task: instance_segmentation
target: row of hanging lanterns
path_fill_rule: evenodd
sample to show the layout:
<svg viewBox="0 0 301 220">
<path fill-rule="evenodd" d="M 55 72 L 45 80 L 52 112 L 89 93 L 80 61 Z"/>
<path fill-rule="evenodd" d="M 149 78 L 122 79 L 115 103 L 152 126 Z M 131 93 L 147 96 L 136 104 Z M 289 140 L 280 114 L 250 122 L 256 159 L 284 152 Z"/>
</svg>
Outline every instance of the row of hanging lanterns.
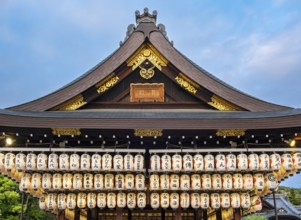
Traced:
<svg viewBox="0 0 301 220">
<path fill-rule="evenodd" d="M 242 171 L 246 170 L 255 171 L 270 171 L 268 170 L 278 171 L 281 166 L 287 171 L 293 170 L 301 170 L 301 152 L 297 152 L 292 154 L 288 153 L 278 154 L 279 153 L 274 153 L 270 155 L 266 153 L 257 154 L 253 153 L 248 154 L 242 153 L 236 155 L 232 153 L 226 154 L 220 153 L 214 156 L 213 154 L 208 153 L 204 155 L 199 153 L 192 155 L 188 153 L 182 156 L 181 154 L 177 154 L 170 155 L 166 153 L 161 156 L 157 154 L 153 154 L 150 159 L 150 170 L 153 171 L 221 171 Z"/>
</svg>

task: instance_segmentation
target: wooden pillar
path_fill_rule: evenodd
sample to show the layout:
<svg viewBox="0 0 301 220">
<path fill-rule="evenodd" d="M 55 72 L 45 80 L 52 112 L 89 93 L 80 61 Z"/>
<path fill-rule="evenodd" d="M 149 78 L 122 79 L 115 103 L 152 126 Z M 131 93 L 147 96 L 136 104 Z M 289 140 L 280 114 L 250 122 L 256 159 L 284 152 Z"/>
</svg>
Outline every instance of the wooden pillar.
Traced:
<svg viewBox="0 0 301 220">
<path fill-rule="evenodd" d="M 80 220 L 80 209 L 76 208 L 75 207 L 74 214 L 74 220 Z"/>
<path fill-rule="evenodd" d="M 175 212 L 175 220 L 182 220 L 181 212 L 181 208 L 179 207 Z"/>
<path fill-rule="evenodd" d="M 218 209 L 217 211 L 216 209 L 216 219 L 218 220 L 222 220 L 222 209 Z"/>
<path fill-rule="evenodd" d="M 98 208 L 94 208 L 92 209 L 88 209 L 87 212 L 87 219 L 92 220 L 98 220 Z"/>
<path fill-rule="evenodd" d="M 128 220 L 131 220 L 132 218 L 132 210 L 128 209 Z"/>
<path fill-rule="evenodd" d="M 65 210 L 60 210 L 58 213 L 58 218 L 56 219 L 61 220 L 65 220 Z"/>
<path fill-rule="evenodd" d="M 241 220 L 241 213 L 240 208 L 236 208 L 235 210 L 234 208 L 234 220 Z"/>
<path fill-rule="evenodd" d="M 116 208 L 116 220 L 122 220 L 123 213 L 123 209 L 121 208 Z"/>
<path fill-rule="evenodd" d="M 165 210 L 161 208 L 161 220 L 165 220 Z"/>
<path fill-rule="evenodd" d="M 202 218 L 203 220 L 207 220 L 208 219 L 207 210 L 208 209 L 204 209 L 202 213 Z"/>
</svg>

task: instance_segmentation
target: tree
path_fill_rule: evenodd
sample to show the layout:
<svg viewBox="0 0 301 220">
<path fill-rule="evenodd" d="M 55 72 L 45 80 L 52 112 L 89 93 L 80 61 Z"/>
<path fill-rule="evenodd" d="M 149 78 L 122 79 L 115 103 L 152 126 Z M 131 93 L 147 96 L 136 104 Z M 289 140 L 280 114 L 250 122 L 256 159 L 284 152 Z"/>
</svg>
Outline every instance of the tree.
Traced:
<svg viewBox="0 0 301 220">
<path fill-rule="evenodd" d="M 255 214 L 241 218 L 244 220 L 266 220 L 268 219 L 264 216 L 260 216 L 256 214 Z"/>
<path fill-rule="evenodd" d="M 296 193 L 294 188 L 290 188 L 289 191 L 288 198 L 289 196 L 289 201 L 294 205 L 301 205 L 301 199 L 296 196 Z"/>
</svg>

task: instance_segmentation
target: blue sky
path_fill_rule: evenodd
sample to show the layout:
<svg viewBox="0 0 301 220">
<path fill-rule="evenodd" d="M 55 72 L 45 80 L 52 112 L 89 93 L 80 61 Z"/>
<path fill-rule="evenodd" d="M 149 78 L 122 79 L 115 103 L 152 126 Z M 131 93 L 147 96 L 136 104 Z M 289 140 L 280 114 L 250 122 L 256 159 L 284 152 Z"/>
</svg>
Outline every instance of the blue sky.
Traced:
<svg viewBox="0 0 301 220">
<path fill-rule="evenodd" d="M 301 0 L 279 0 L 269 1 L 255 0 L 251 1 L 239 0 L 201 0 L 180 1 L 168 0 L 129 0 L 109 1 L 90 0 L 86 1 L 68 0 L 29 0 L 25 1 L 13 0 L 0 0 L 0 65 L 1 87 L 0 108 L 16 105 L 41 97 L 63 86 L 87 71 L 119 47 L 119 42 L 123 40 L 125 36 L 127 25 L 135 22 L 134 11 L 138 10 L 142 11 L 144 7 L 148 7 L 150 11 L 157 10 L 158 14 L 157 22 L 165 24 L 169 39 L 174 41 L 174 46 L 197 64 L 229 84 L 251 95 L 273 103 L 290 106 L 297 108 L 301 108 L 301 88 L 300 84 L 301 76 Z M 301 174 L 286 181 L 285 185 L 301 187 Z"/>
</svg>

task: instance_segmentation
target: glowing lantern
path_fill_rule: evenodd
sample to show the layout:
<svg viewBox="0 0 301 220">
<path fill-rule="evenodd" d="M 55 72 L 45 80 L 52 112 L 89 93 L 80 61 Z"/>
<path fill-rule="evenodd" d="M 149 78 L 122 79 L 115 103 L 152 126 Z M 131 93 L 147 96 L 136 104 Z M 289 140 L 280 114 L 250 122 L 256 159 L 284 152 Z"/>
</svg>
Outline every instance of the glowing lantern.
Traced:
<svg viewBox="0 0 301 220">
<path fill-rule="evenodd" d="M 215 157 L 215 166 L 217 171 L 225 171 L 226 169 L 226 158 L 224 154 L 219 153 L 219 155 L 218 153 Z"/>
<path fill-rule="evenodd" d="M 58 160 L 59 156 L 55 153 L 51 153 L 48 157 L 48 169 L 51 170 L 57 170 L 59 166 L 59 162 Z"/>
<path fill-rule="evenodd" d="M 124 181 L 125 183 L 124 176 L 123 174 L 122 174 L 116 174 L 115 177 L 115 188 L 119 190 L 125 189 L 124 188 L 124 184 L 125 186 Z"/>
<path fill-rule="evenodd" d="M 46 206 L 48 210 L 56 210 L 57 208 L 57 194 L 53 193 L 49 193 L 47 196 L 46 202 Z"/>
<path fill-rule="evenodd" d="M 135 186 L 136 190 L 144 190 L 145 188 L 145 176 L 142 174 L 137 174 L 135 177 Z M 158 185 L 160 184 L 158 183 L 157 183 Z"/>
<path fill-rule="evenodd" d="M 84 171 L 90 170 L 91 164 L 91 156 L 89 154 L 85 153 L 81 155 L 80 164 L 80 169 L 82 170 L 86 170 Z"/>
<path fill-rule="evenodd" d="M 112 160 L 112 156 L 109 154 L 107 153 L 103 155 L 102 158 L 102 169 L 107 171 L 112 169 L 112 162 L 113 164 Z"/>
<path fill-rule="evenodd" d="M 233 183 L 232 179 L 232 175 L 230 174 L 223 174 L 222 177 L 222 181 L 223 189 L 227 190 L 231 190 L 232 188 L 232 181 Z"/>
<path fill-rule="evenodd" d="M 189 190 L 190 188 L 190 176 L 186 174 L 182 174 L 180 178 L 180 186 L 181 190 Z"/>
<path fill-rule="evenodd" d="M 161 208 L 166 209 L 169 207 L 169 194 L 167 193 L 161 193 L 160 196 L 160 202 Z"/>
<path fill-rule="evenodd" d="M 200 197 L 198 193 L 192 193 L 190 196 L 191 201 L 190 204 L 191 202 L 191 207 L 194 209 L 198 209 L 200 206 Z"/>
<path fill-rule="evenodd" d="M 58 190 L 62 189 L 62 174 L 56 173 L 54 175 L 53 173 L 52 180 L 52 188 L 56 190 Z"/>
<path fill-rule="evenodd" d="M 259 155 L 259 169 L 265 171 L 270 169 L 270 158 L 268 154 L 264 153 L 263 153 Z"/>
<path fill-rule="evenodd" d="M 195 171 L 203 171 L 204 169 L 204 159 L 203 155 L 199 154 L 195 154 L 193 158 L 193 166 Z"/>
<path fill-rule="evenodd" d="M 190 202 L 190 198 L 188 193 L 184 192 L 180 194 L 180 202 L 181 208 L 185 209 L 189 208 Z"/>
<path fill-rule="evenodd" d="M 63 176 L 63 189 L 71 190 L 69 189 L 71 189 L 73 184 L 72 183 L 73 175 L 69 173 L 64 173 Z"/>
<path fill-rule="evenodd" d="M 153 155 L 152 155 L 150 159 L 150 163 L 151 171 L 159 171 L 160 169 L 160 156 L 159 156 L 155 154 Z"/>
<path fill-rule="evenodd" d="M 298 153 L 294 153 L 292 157 L 293 165 L 294 169 L 297 170 L 301 170 L 301 152 L 296 152 Z"/>
<path fill-rule="evenodd" d="M 75 154 L 71 154 L 70 157 L 70 170 L 74 171 L 78 171 L 80 168 L 80 156 L 78 154 L 74 153 Z"/>
<path fill-rule="evenodd" d="M 127 197 L 125 193 L 121 192 L 120 191 L 117 195 L 117 207 L 121 208 L 125 208 L 127 199 L 126 197 Z"/>
<path fill-rule="evenodd" d="M 92 209 L 96 207 L 96 199 L 97 197 L 95 193 L 88 193 L 87 196 L 87 207 L 90 209 Z"/>
<path fill-rule="evenodd" d="M 243 178 L 242 174 L 238 173 L 234 173 L 236 174 L 233 174 L 232 178 L 233 182 L 233 188 L 236 190 L 243 189 Z"/>
<path fill-rule="evenodd" d="M 212 188 L 215 190 L 221 190 L 222 188 L 222 179 L 220 174 L 212 174 L 211 178 L 212 180 Z"/>
<path fill-rule="evenodd" d="M 217 193 L 212 193 L 210 196 L 210 198 L 211 208 L 215 209 L 219 209 L 220 207 L 220 195 Z"/>
<path fill-rule="evenodd" d="M 201 178 L 202 186 L 203 189 L 211 189 L 211 178 L 210 174 L 202 174 Z"/>
<path fill-rule="evenodd" d="M 7 153 L 5 156 L 4 165 L 6 170 L 9 172 L 13 169 L 15 168 L 15 154 L 11 153 Z"/>
<path fill-rule="evenodd" d="M 67 208 L 70 209 L 75 209 L 76 207 L 76 201 L 77 197 L 76 194 L 72 193 L 69 193 L 67 196 Z"/>
<path fill-rule="evenodd" d="M 58 194 L 57 199 L 57 205 L 59 210 L 65 210 L 67 207 L 67 195 L 63 193 L 59 193 L 61 194 Z"/>
<path fill-rule="evenodd" d="M 168 190 L 169 188 L 169 182 L 170 180 L 169 175 L 165 174 L 162 174 L 160 177 L 160 188 L 163 190 Z"/>
<path fill-rule="evenodd" d="M 27 191 L 30 187 L 31 178 L 31 174 L 27 173 L 24 173 L 21 179 L 19 186 L 21 191 Z"/>
<path fill-rule="evenodd" d="M 103 174 L 95 174 L 94 177 L 94 189 L 99 190 L 104 189 L 104 179 Z"/>
<path fill-rule="evenodd" d="M 277 188 L 278 184 L 277 183 L 276 177 L 275 177 L 274 173 L 269 173 L 265 175 L 265 184 L 269 190 L 273 190 Z"/>
<path fill-rule="evenodd" d="M 240 203 L 242 208 L 245 209 L 249 209 L 251 205 L 250 196 L 248 193 L 241 193 L 240 196 Z"/>
<path fill-rule="evenodd" d="M 173 155 L 171 161 L 172 159 L 172 170 L 175 171 L 181 171 L 182 167 L 182 156 L 178 154 L 175 154 Z"/>
<path fill-rule="evenodd" d="M 37 158 L 36 154 L 30 153 L 28 155 L 27 153 L 26 162 L 26 169 L 29 170 L 36 170 L 37 166 Z"/>
<path fill-rule="evenodd" d="M 44 173 L 42 176 L 42 185 L 43 189 L 44 189 L 48 190 L 52 188 L 52 175 L 48 173 Z"/>
<path fill-rule="evenodd" d="M 208 209 L 209 207 L 210 202 L 210 198 L 208 193 L 202 193 L 200 196 L 200 205 L 202 209 Z"/>
<path fill-rule="evenodd" d="M 143 192 L 139 192 L 137 195 L 137 207 L 141 209 L 145 208 L 146 206 L 146 194 Z"/>
<path fill-rule="evenodd" d="M 127 207 L 130 209 L 134 209 L 136 206 L 136 194 L 134 193 L 128 193 L 127 196 Z"/>
<path fill-rule="evenodd" d="M 4 169 L 4 161 L 5 155 L 2 153 L 0 153 L 0 170 Z"/>
<path fill-rule="evenodd" d="M 160 197 L 158 193 L 151 193 L 150 198 L 151 207 L 154 209 L 158 209 L 160 206 Z"/>
<path fill-rule="evenodd" d="M 244 174 L 243 177 L 243 189 L 247 190 L 251 190 L 253 187 L 253 178 L 252 174 Z"/>
<path fill-rule="evenodd" d="M 107 202 L 106 198 L 106 194 L 104 193 L 98 193 L 97 196 L 97 207 L 101 209 L 105 208 L 106 206 L 106 200 Z"/>
<path fill-rule="evenodd" d="M 101 162 L 102 160 L 101 155 L 100 155 L 96 153 L 92 155 L 91 164 L 91 169 L 94 171 L 100 171 L 101 169 Z"/>
<path fill-rule="evenodd" d="M 79 209 L 83 209 L 86 208 L 86 197 L 87 197 L 86 193 L 83 193 L 81 192 L 77 194 L 77 205 Z"/>
<path fill-rule="evenodd" d="M 116 170 L 123 170 L 123 165 L 124 161 L 123 160 L 123 156 L 120 154 L 116 154 L 113 158 L 113 169 Z"/>
<path fill-rule="evenodd" d="M 248 156 L 246 154 L 242 153 L 241 153 L 237 155 L 237 166 L 238 170 L 243 171 L 248 169 Z"/>
<path fill-rule="evenodd" d="M 264 175 L 261 173 L 257 173 L 253 175 L 253 180 L 255 188 L 259 191 L 262 191 L 264 188 Z"/>
<path fill-rule="evenodd" d="M 278 153 L 274 153 L 270 155 L 270 166 L 273 171 L 278 171 L 280 169 L 281 165 L 281 157 Z"/>
<path fill-rule="evenodd" d="M 84 176 L 84 189 L 93 189 L 93 175 L 90 173 L 85 173 Z"/>
<path fill-rule="evenodd" d="M 42 180 L 41 182 L 42 176 L 42 175 L 38 173 L 33 173 L 32 176 L 31 181 L 31 185 L 32 189 L 36 191 L 40 189 L 42 185 Z"/>
<path fill-rule="evenodd" d="M 193 190 L 197 190 L 201 189 L 201 178 L 199 174 L 193 174 L 191 177 L 191 187 Z"/>
<path fill-rule="evenodd" d="M 173 175 L 170 175 L 170 189 L 174 190 L 178 190 L 179 188 L 179 184 L 180 180 L 179 175 L 175 174 L 171 174 Z"/>
<path fill-rule="evenodd" d="M 236 163 L 237 165 L 236 156 L 234 154 L 230 153 L 231 154 L 227 154 L 226 157 L 226 170 L 229 171 L 235 171 L 236 169 Z"/>
<path fill-rule="evenodd" d="M 178 209 L 179 205 L 179 194 L 177 193 L 171 193 L 170 196 L 170 207 L 175 210 L 176 209 Z"/>
<path fill-rule="evenodd" d="M 40 170 L 46 170 L 48 166 L 48 156 L 44 153 L 39 153 L 37 156 L 37 169 Z"/>
<path fill-rule="evenodd" d="M 231 207 L 235 209 L 236 208 L 240 208 L 240 195 L 237 193 L 231 193 L 230 195 Z"/>
<path fill-rule="evenodd" d="M 192 155 L 188 154 L 185 154 L 183 157 L 183 167 L 184 171 L 192 171 L 193 169 L 193 159 Z"/>
<path fill-rule="evenodd" d="M 221 207 L 226 209 L 230 207 L 230 197 L 229 193 L 221 193 L 220 195 Z"/>
<path fill-rule="evenodd" d="M 107 207 L 110 209 L 114 209 L 116 206 L 116 194 L 111 192 L 107 194 Z"/>
<path fill-rule="evenodd" d="M 105 189 L 113 189 L 114 187 L 114 175 L 112 174 L 105 174 L 105 179 L 104 177 L 105 181 L 104 181 L 105 183 Z"/>
<path fill-rule="evenodd" d="M 154 174 L 150 175 L 150 190 L 159 190 L 160 185 L 159 182 L 159 176 L 157 174 Z"/>
<path fill-rule="evenodd" d="M 125 177 L 125 189 L 134 189 L 135 184 L 134 183 L 135 178 L 133 174 L 126 174 Z"/>
<path fill-rule="evenodd" d="M 259 158 L 257 154 L 253 153 L 251 153 L 248 157 L 248 165 L 250 170 L 255 170 L 255 171 L 259 169 Z"/>
<path fill-rule="evenodd" d="M 83 187 L 83 175 L 79 173 L 77 173 L 73 175 L 73 189 L 76 190 L 81 190 Z"/>
<path fill-rule="evenodd" d="M 61 153 L 63 154 L 60 154 L 59 159 L 59 169 L 62 170 L 68 170 L 70 169 L 69 156 L 69 155 L 65 153 Z"/>
<path fill-rule="evenodd" d="M 132 155 L 128 153 L 128 155 L 127 153 L 124 157 L 124 170 L 131 171 L 134 169 L 134 159 L 133 155 Z"/>
<path fill-rule="evenodd" d="M 161 169 L 164 171 L 170 171 L 171 169 L 171 156 L 167 154 L 163 154 L 165 155 L 162 155 L 161 160 Z"/>
<path fill-rule="evenodd" d="M 39 208 L 43 210 L 47 209 L 46 208 L 46 196 L 48 196 L 44 194 L 40 196 L 42 197 L 39 198 Z"/>
<path fill-rule="evenodd" d="M 207 171 L 213 171 L 214 169 L 214 156 L 211 154 L 206 154 L 204 158 L 204 170 Z"/>
<path fill-rule="evenodd" d="M 293 167 L 293 164 L 292 155 L 288 153 L 285 153 L 281 155 L 281 163 L 283 167 L 286 172 L 290 171 Z"/>
<path fill-rule="evenodd" d="M 134 170 L 136 171 L 140 171 L 144 169 L 144 159 L 143 155 L 139 154 L 137 154 L 136 156 L 135 154 L 134 161 Z"/>
<path fill-rule="evenodd" d="M 15 161 L 15 166 L 16 170 L 20 172 L 20 171 L 24 171 L 26 167 L 26 155 L 22 153 L 18 153 L 16 156 Z"/>
</svg>

